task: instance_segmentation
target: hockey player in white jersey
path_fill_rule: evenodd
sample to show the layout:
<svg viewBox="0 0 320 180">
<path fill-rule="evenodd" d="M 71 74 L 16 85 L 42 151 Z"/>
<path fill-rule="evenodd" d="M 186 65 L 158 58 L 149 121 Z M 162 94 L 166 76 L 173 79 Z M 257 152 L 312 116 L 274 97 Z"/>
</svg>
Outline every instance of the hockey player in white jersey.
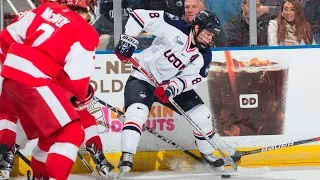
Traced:
<svg viewBox="0 0 320 180">
<path fill-rule="evenodd" d="M 133 54 L 139 43 L 135 37 L 141 32 L 146 31 L 157 37 L 150 47 L 138 54 L 135 58 L 139 63 L 160 85 L 156 87 L 138 69 L 134 67 L 130 76 L 127 81 L 124 92 L 125 106 L 125 120 L 122 133 L 122 154 L 119 165 L 120 172 L 120 176 L 129 172 L 133 166 L 133 158 L 140 140 L 143 124 L 146 122 L 150 108 L 154 102 L 159 102 L 177 112 L 173 106 L 169 103 L 168 98 L 171 97 L 178 103 L 191 119 L 193 119 L 206 134 L 215 141 L 215 135 L 212 124 L 210 110 L 206 107 L 201 99 L 194 90 L 195 86 L 206 78 L 212 59 L 212 54 L 210 48 L 214 37 L 220 32 L 220 24 L 218 18 L 212 13 L 208 11 L 202 11 L 196 15 L 191 25 L 188 25 L 185 21 L 163 11 L 154 11 L 138 9 L 133 11 L 125 27 L 125 34 L 122 35 L 115 49 L 115 53 L 122 62 L 126 62 Z M 202 135 L 193 129 L 194 136 L 202 157 L 204 161 L 215 167 L 223 167 L 224 161 L 218 158 L 213 155 L 213 148 L 205 139 Z"/>
</svg>

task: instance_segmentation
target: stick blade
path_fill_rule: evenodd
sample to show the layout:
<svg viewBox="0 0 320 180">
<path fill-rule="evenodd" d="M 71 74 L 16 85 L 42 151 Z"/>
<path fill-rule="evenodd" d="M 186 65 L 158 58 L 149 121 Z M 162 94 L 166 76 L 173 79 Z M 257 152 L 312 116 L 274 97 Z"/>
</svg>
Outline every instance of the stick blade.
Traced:
<svg viewBox="0 0 320 180">
<path fill-rule="evenodd" d="M 247 168 L 239 166 L 237 168 L 237 172 L 241 174 L 250 175 L 259 175 L 264 174 L 270 171 L 270 168 L 268 167 L 263 167 L 251 168 Z"/>
</svg>

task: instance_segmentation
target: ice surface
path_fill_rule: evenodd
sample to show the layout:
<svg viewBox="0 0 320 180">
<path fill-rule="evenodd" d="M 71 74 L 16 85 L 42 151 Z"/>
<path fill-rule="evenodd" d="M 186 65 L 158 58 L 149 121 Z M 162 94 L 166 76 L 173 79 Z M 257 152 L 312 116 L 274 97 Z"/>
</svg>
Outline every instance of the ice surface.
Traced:
<svg viewBox="0 0 320 180">
<path fill-rule="evenodd" d="M 230 174 L 231 176 L 230 180 L 320 180 L 320 166 L 318 167 L 307 167 L 275 168 L 271 168 L 271 171 L 263 175 L 255 176 L 247 176 L 236 173 L 230 168 L 226 169 L 226 174 Z M 222 179 L 220 174 L 216 172 L 211 172 L 205 169 L 199 170 L 200 169 L 195 170 L 185 171 L 163 171 L 141 172 L 134 172 L 130 173 L 125 177 L 121 179 L 129 180 L 217 180 Z M 68 180 L 95 180 L 90 174 L 86 174 L 82 175 L 71 175 Z M 11 179 L 18 180 L 26 180 L 26 177 L 20 177 L 16 178 Z"/>
</svg>

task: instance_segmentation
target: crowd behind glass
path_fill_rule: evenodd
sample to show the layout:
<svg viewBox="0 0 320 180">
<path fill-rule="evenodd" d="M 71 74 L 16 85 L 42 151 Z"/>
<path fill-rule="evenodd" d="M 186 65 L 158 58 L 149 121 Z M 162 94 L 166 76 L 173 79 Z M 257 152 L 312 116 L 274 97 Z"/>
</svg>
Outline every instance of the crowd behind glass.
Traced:
<svg viewBox="0 0 320 180">
<path fill-rule="evenodd" d="M 276 46 L 313 45 L 320 44 L 320 0 L 256 0 L 257 28 L 257 46 Z M 214 13 L 219 17 L 221 24 L 221 30 L 218 36 L 215 37 L 215 43 L 212 47 L 244 47 L 252 45 L 249 40 L 250 39 L 249 24 L 249 0 L 202 0 L 206 9 Z M 163 10 L 170 13 L 187 20 L 185 13 L 190 7 L 186 6 L 185 0 L 122 0 L 122 24 L 124 32 L 124 26 L 131 10 L 136 9 Z M 101 38 L 101 42 L 99 46 L 99 50 L 110 50 L 114 48 L 114 19 L 113 0 L 98 0 L 98 18 L 94 25 Z M 144 49 L 150 46 L 154 37 L 146 33 L 142 33 L 139 37 L 140 44 L 138 49 Z M 8 25 L 14 16 L 14 14 L 4 13 L 4 25 Z"/>
</svg>

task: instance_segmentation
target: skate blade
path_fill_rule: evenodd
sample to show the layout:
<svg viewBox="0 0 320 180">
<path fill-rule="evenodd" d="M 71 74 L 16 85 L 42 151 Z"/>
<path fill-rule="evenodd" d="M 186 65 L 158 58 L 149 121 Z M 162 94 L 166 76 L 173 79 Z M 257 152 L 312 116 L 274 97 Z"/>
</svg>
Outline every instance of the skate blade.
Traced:
<svg viewBox="0 0 320 180">
<path fill-rule="evenodd" d="M 116 178 L 115 174 L 113 170 L 109 172 L 105 171 L 100 171 L 99 169 L 98 173 L 103 179 L 112 180 L 112 179 L 116 179 Z"/>
<path fill-rule="evenodd" d="M 0 170 L 0 180 L 5 180 L 9 179 L 10 175 L 10 171 L 6 170 Z"/>
<path fill-rule="evenodd" d="M 215 167 L 216 171 L 220 172 L 224 172 L 225 170 L 224 166 L 219 166 L 221 167 Z"/>
<path fill-rule="evenodd" d="M 117 179 L 120 179 L 124 176 L 130 172 L 131 168 L 126 166 L 121 167 L 119 168 L 119 172 L 117 176 Z"/>
</svg>

